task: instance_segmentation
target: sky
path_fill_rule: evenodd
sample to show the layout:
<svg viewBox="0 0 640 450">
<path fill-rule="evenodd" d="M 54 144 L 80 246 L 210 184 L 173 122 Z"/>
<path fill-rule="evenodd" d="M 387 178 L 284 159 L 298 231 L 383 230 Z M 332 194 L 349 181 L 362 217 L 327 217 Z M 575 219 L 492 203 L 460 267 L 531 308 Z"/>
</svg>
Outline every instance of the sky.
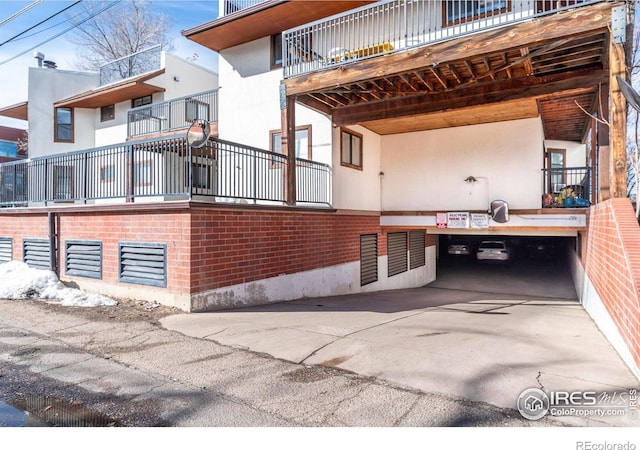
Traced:
<svg viewBox="0 0 640 450">
<path fill-rule="evenodd" d="M 80 10 L 80 5 L 77 5 L 28 32 L 14 41 L 0 46 L 0 107 L 16 104 L 27 100 L 27 90 L 28 68 L 38 65 L 32 54 L 37 51 L 45 54 L 45 59 L 55 61 L 59 70 L 75 70 L 76 55 L 74 51 L 74 46 L 67 38 L 72 32 L 53 37 L 71 26 L 67 19 L 67 13 L 72 15 Z M 217 71 L 217 57 L 215 52 L 187 39 L 181 35 L 181 31 L 212 20 L 218 16 L 218 1 L 212 0 L 197 1 L 187 0 L 155 0 L 150 3 L 164 12 L 170 19 L 173 25 L 170 31 L 174 47 L 171 53 L 183 58 L 194 58 L 195 53 L 198 57 L 193 62 L 211 70 Z M 24 1 L 0 0 L 0 43 L 5 41 L 24 31 L 53 14 L 74 3 L 72 0 L 44 0 L 11 20 L 6 21 L 24 8 L 34 4 L 34 0 Z M 0 126 L 5 126 L 26 129 L 28 122 L 0 117 Z M 25 54 L 11 61 L 6 61 L 25 51 Z"/>
</svg>

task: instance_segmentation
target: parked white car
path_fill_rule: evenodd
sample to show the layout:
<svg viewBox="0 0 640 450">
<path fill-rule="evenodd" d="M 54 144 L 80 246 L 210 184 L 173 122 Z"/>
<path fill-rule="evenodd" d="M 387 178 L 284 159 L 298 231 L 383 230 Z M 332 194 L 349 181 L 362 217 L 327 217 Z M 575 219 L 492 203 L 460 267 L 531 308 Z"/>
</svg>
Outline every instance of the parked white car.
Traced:
<svg viewBox="0 0 640 450">
<path fill-rule="evenodd" d="M 504 240 L 494 240 L 492 241 L 483 241 L 479 246 L 476 255 L 478 261 L 496 261 L 505 262 L 510 260 L 511 252 Z"/>
</svg>

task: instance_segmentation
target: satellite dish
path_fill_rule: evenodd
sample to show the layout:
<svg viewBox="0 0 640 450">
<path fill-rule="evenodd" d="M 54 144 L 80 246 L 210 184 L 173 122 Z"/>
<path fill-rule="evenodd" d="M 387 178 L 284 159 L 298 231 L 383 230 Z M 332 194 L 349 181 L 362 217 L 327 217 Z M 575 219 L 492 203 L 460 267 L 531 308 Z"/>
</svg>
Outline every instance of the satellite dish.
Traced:
<svg viewBox="0 0 640 450">
<path fill-rule="evenodd" d="M 193 148 L 199 148 L 205 145 L 210 136 L 210 126 L 208 122 L 200 119 L 196 119 L 192 123 L 187 132 L 186 138 L 189 145 Z"/>
<path fill-rule="evenodd" d="M 640 95 L 633 88 L 628 82 L 618 75 L 615 75 L 620 89 L 628 104 L 638 111 L 640 111 Z"/>
</svg>

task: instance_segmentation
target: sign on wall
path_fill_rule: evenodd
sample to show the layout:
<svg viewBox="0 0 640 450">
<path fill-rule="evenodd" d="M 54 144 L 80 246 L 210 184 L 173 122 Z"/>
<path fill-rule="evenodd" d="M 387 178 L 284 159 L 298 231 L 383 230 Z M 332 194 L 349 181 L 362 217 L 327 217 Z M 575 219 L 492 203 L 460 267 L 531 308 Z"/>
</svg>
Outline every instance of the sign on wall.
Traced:
<svg viewBox="0 0 640 450">
<path fill-rule="evenodd" d="M 469 220 L 470 220 L 468 212 L 448 212 L 447 215 L 447 228 L 469 228 Z"/>
<path fill-rule="evenodd" d="M 482 229 L 485 228 L 489 228 L 489 215 L 485 214 L 472 213 L 470 216 L 470 220 L 471 228 L 478 228 Z"/>
<path fill-rule="evenodd" d="M 437 213 L 436 216 L 436 227 L 440 229 L 448 228 L 447 227 L 447 213 Z"/>
</svg>

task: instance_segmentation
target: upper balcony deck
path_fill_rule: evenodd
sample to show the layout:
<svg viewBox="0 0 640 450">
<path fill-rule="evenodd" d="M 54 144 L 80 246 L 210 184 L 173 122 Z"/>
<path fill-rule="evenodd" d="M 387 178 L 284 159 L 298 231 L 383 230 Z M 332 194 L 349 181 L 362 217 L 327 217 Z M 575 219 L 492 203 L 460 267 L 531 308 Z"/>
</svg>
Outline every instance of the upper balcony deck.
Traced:
<svg viewBox="0 0 640 450">
<path fill-rule="evenodd" d="M 356 61 L 399 52 L 488 30 L 533 19 L 579 6 L 602 2 L 602 0 L 563 0 L 559 1 L 521 0 L 497 0 L 475 1 L 458 0 L 440 1 L 406 0 L 386 0 L 287 30 L 283 35 L 283 57 L 284 77 L 289 78 L 338 67 Z"/>
</svg>

